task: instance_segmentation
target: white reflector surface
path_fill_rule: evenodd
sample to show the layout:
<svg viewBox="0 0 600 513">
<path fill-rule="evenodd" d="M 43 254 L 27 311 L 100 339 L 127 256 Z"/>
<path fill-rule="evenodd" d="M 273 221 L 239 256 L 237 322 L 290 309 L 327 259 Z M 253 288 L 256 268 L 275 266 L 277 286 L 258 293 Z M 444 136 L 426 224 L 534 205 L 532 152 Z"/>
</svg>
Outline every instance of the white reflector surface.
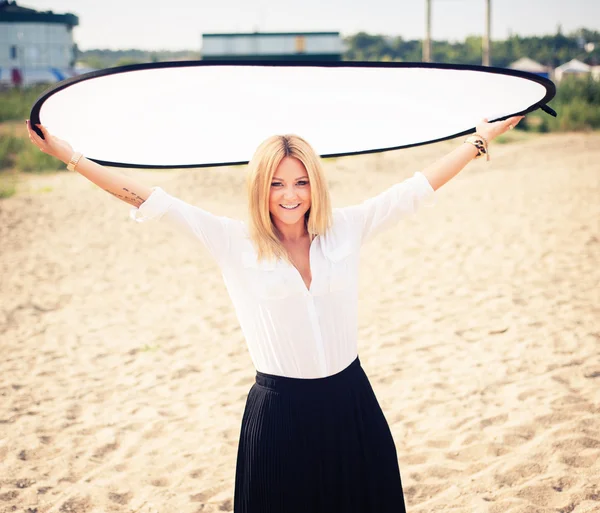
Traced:
<svg viewBox="0 0 600 513">
<path fill-rule="evenodd" d="M 261 141 L 272 135 L 292 133 L 302 136 L 324 157 L 386 150 L 433 142 L 472 131 L 482 118 L 494 120 L 533 110 L 554 96 L 553 84 L 547 80 L 520 72 L 482 67 L 437 68 L 433 65 L 411 64 L 396 65 L 349 63 L 330 65 L 245 64 L 241 63 L 213 64 L 185 63 L 163 63 L 110 69 L 74 78 L 58 84 L 39 99 L 32 112 L 31 120 L 46 125 L 50 132 L 67 141 L 78 151 L 97 161 L 125 167 L 188 167 L 248 162 Z"/>
</svg>

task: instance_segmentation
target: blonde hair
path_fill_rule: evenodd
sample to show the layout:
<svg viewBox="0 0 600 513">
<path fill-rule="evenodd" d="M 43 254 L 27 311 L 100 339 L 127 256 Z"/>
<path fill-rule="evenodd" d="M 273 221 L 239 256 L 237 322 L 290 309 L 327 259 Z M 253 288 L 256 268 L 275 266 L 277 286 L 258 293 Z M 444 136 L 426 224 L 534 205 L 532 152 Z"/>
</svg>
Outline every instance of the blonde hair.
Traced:
<svg viewBox="0 0 600 513">
<path fill-rule="evenodd" d="M 296 135 L 277 135 L 268 138 L 258 147 L 249 163 L 247 178 L 247 185 L 250 237 L 256 249 L 259 260 L 264 258 L 270 260 L 281 257 L 289 261 L 288 255 L 277 234 L 278 231 L 272 221 L 269 209 L 269 199 L 272 179 L 276 170 L 284 157 L 296 158 L 304 165 L 309 178 L 311 194 L 311 206 L 305 216 L 307 230 L 311 237 L 324 234 L 331 225 L 332 212 L 329 193 L 320 157 L 307 141 Z"/>
</svg>

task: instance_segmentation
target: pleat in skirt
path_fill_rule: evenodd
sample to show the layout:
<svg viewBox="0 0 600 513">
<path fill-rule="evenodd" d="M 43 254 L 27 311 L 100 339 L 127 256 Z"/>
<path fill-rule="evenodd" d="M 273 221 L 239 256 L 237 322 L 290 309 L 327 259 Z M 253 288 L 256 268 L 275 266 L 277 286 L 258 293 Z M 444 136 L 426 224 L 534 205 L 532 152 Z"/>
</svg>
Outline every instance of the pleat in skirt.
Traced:
<svg viewBox="0 0 600 513">
<path fill-rule="evenodd" d="M 340 373 L 322 378 L 308 379 L 284 377 L 258 372 L 248 395 L 242 420 L 237 457 L 234 497 L 234 513 L 405 513 L 405 504 L 395 444 L 386 419 L 358 357 Z"/>
</svg>

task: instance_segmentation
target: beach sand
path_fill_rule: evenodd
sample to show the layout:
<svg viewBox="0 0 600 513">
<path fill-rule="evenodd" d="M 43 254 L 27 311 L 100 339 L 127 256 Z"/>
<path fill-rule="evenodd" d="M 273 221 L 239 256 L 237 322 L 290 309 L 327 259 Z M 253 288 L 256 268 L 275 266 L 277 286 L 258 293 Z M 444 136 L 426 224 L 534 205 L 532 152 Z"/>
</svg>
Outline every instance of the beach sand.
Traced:
<svg viewBox="0 0 600 513">
<path fill-rule="evenodd" d="M 434 207 L 426 207 L 363 247 L 360 278 L 359 355 L 394 434 L 408 512 L 499 513 L 587 513 L 600 510 L 600 134 L 549 134 L 509 144 L 492 144 L 490 163 L 478 159 L 437 192 Z M 217 266 L 203 248 L 160 224 L 137 224 L 128 218 L 130 207 L 73 172 L 28 177 L 15 196 L 0 202 L 0 512 L 82 512 L 203 513 L 232 511 L 235 462 L 242 412 L 255 372 Z M 335 207 L 360 202 L 423 168 L 461 143 L 455 140 L 419 148 L 326 161 L 326 170 Z M 201 170 L 123 172 L 217 214 L 245 219 L 244 167 Z"/>
</svg>

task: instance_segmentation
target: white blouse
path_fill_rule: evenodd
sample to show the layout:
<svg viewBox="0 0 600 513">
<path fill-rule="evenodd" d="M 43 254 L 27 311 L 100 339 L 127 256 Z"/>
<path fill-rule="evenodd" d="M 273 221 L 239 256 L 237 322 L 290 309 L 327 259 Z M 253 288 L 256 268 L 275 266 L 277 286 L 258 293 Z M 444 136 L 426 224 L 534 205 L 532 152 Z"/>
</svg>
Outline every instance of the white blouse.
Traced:
<svg viewBox="0 0 600 513">
<path fill-rule="evenodd" d="M 423 173 L 416 172 L 414 176 L 357 205 L 333 209 L 333 224 L 325 235 L 315 237 L 311 244 L 309 256 L 312 280 L 309 290 L 295 267 L 280 259 L 276 262 L 257 261 L 256 253 L 248 235 L 247 225 L 241 221 L 215 215 L 170 195 L 159 187 L 152 187 L 153 192 L 140 207 L 131 209 L 130 217 L 138 222 L 163 219 L 201 241 L 219 265 L 256 370 L 266 373 L 297 378 L 316 378 L 329 376 L 346 368 L 357 357 L 357 319 L 359 251 L 362 244 L 406 215 L 415 212 L 421 202 L 434 192 Z"/>
</svg>

